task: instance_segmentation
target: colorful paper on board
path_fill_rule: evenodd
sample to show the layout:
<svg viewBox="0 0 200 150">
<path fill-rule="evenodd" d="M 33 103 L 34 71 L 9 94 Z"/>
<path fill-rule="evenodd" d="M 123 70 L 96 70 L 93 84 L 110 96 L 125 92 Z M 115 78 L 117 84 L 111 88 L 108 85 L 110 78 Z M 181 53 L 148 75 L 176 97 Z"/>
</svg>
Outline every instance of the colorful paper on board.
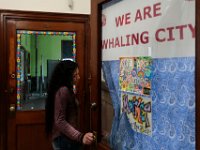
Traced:
<svg viewBox="0 0 200 150">
<path fill-rule="evenodd" d="M 121 113 L 125 112 L 128 118 L 132 128 L 134 131 L 151 136 L 152 134 L 152 103 L 151 105 L 152 100 L 148 97 L 137 96 L 137 95 L 125 93 L 126 92 L 122 92 L 121 95 Z"/>
<path fill-rule="evenodd" d="M 151 72 L 152 64 L 152 58 L 150 57 L 121 57 L 120 60 L 120 65 L 119 82 L 120 90 L 123 91 L 139 94 L 144 95 L 150 95 L 151 86 L 152 70 Z"/>
</svg>

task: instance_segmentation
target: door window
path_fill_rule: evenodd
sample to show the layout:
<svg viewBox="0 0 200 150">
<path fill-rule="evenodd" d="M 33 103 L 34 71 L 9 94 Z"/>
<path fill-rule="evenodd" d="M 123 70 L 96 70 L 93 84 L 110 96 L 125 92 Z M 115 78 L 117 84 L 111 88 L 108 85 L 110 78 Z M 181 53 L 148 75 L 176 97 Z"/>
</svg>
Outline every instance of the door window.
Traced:
<svg viewBox="0 0 200 150">
<path fill-rule="evenodd" d="M 45 101 L 47 94 L 48 83 L 50 79 L 53 70 L 55 66 L 60 60 L 69 59 L 75 61 L 76 53 L 76 46 L 75 42 L 76 34 L 75 32 L 62 32 L 40 31 L 33 31 L 17 30 L 17 51 L 16 56 L 17 64 L 16 68 L 17 72 L 17 110 L 41 110 L 45 108 Z"/>
</svg>

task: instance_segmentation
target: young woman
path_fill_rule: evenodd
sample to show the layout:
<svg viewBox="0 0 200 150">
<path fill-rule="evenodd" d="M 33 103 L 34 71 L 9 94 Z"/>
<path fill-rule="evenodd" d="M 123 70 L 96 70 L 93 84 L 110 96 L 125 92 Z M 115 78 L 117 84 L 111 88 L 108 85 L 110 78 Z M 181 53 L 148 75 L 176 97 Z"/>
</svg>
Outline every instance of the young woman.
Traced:
<svg viewBox="0 0 200 150">
<path fill-rule="evenodd" d="M 76 87 L 80 78 L 79 73 L 78 65 L 74 62 L 69 60 L 65 60 L 58 63 L 53 72 L 48 88 L 48 95 L 46 101 L 46 131 L 47 135 L 51 135 L 53 141 L 52 143 L 54 150 L 78 150 L 81 148 L 81 144 L 91 144 L 93 141 L 93 133 L 82 133 L 77 130 L 78 122 L 77 123 L 78 115 L 78 102 L 75 96 L 75 91 L 73 88 L 74 84 Z"/>
</svg>

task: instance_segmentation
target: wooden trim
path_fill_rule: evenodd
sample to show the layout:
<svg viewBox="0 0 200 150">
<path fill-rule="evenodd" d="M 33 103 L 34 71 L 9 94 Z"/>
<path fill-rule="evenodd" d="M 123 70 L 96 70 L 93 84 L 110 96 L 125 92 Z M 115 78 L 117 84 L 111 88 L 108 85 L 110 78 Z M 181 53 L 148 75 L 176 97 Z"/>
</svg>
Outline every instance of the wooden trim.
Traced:
<svg viewBox="0 0 200 150">
<path fill-rule="evenodd" d="M 98 91 L 101 91 L 101 11 L 102 9 L 101 8 L 102 4 L 111 1 L 109 0 L 92 0 L 91 3 L 91 14 L 90 18 L 91 24 L 91 48 L 90 57 L 91 55 L 90 64 L 90 72 L 92 80 L 91 81 L 90 87 L 92 90 L 91 89 L 90 103 L 96 102 L 97 104 L 97 108 L 95 111 L 91 111 L 91 120 L 92 120 L 90 128 L 95 131 L 97 131 L 97 136 L 98 142 L 102 142 L 101 141 L 101 92 Z M 99 143 L 98 148 L 103 150 L 105 148 L 104 144 L 100 143 Z M 106 150 L 108 148 L 107 146 Z"/>
<path fill-rule="evenodd" d="M 7 55 L 5 50 L 3 49 L 5 48 L 4 41 L 5 41 L 4 37 L 5 33 L 3 32 L 4 30 L 4 17 L 1 13 L 0 24 L 0 39 L 1 37 L 0 44 L 0 57 L 1 55 L 0 62 L 0 73 L 1 71 L 0 81 L 1 85 L 0 83 L 0 143 L 0 149 L 4 150 L 5 148 L 6 150 L 6 133 L 7 127 L 5 123 L 6 121 L 7 115 L 5 107 L 7 107 L 6 98 L 7 100 L 7 95 L 5 90 L 6 84 L 6 82 L 2 82 L 6 80 L 6 76 L 7 76 L 5 69 L 6 71 L 6 65 L 4 63 L 6 59 L 5 57 L 1 57 Z"/>
<path fill-rule="evenodd" d="M 28 11 L 12 10 L 8 10 L 0 9 L 0 12 L 1 16 L 6 17 L 4 18 L 9 18 L 23 20 L 33 20 L 52 21 L 57 22 L 55 21 L 72 22 L 86 22 L 90 21 L 88 19 L 89 15 L 82 14 L 78 14 L 62 13 L 44 12 L 37 11 L 37 12 L 32 11 Z"/>
<path fill-rule="evenodd" d="M 99 143 L 98 146 L 98 148 L 96 149 L 101 150 L 110 150 L 110 147 L 109 146 L 102 143 Z"/>
<path fill-rule="evenodd" d="M 196 8 L 195 7 L 196 11 L 195 13 L 196 19 L 196 26 L 195 24 L 196 30 L 196 38 L 195 47 L 196 51 L 195 49 L 196 55 L 196 64 L 195 68 L 196 72 L 195 85 L 196 101 L 196 108 L 195 106 L 196 114 L 196 138 L 195 136 L 196 144 L 196 149 L 200 149 L 200 108 L 199 110 L 200 102 L 200 83 L 199 85 L 200 81 L 200 37 L 199 39 L 200 35 L 200 27 L 199 29 L 200 25 L 200 1 L 196 0 L 195 6 Z"/>
</svg>

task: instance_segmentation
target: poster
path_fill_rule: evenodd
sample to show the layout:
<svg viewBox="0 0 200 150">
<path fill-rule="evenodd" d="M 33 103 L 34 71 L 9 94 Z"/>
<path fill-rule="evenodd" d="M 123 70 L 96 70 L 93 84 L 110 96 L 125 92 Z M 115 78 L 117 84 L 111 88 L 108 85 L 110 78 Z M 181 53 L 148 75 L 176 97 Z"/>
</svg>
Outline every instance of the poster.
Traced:
<svg viewBox="0 0 200 150">
<path fill-rule="evenodd" d="M 144 57 L 140 56 L 142 57 L 120 57 L 119 81 L 119 86 L 121 90 L 121 113 L 126 113 L 127 116 L 131 125 L 132 129 L 137 132 L 148 135 L 152 136 L 152 118 L 151 120 L 152 113 L 151 109 L 152 111 L 151 105 L 152 101 L 150 95 L 151 90 L 152 66 L 152 58 L 148 56 Z"/>
<path fill-rule="evenodd" d="M 152 136 L 152 114 L 151 103 L 151 99 L 147 97 L 139 96 L 133 94 L 122 92 L 121 97 L 121 111 L 126 113 L 132 128 L 134 131 L 148 135 Z"/>
<path fill-rule="evenodd" d="M 120 60 L 120 70 L 119 81 L 120 89 L 123 91 L 132 92 L 138 94 L 146 95 L 150 95 L 151 85 L 151 81 L 152 75 L 151 70 L 152 62 L 152 58 L 150 57 L 121 57 Z"/>
</svg>

